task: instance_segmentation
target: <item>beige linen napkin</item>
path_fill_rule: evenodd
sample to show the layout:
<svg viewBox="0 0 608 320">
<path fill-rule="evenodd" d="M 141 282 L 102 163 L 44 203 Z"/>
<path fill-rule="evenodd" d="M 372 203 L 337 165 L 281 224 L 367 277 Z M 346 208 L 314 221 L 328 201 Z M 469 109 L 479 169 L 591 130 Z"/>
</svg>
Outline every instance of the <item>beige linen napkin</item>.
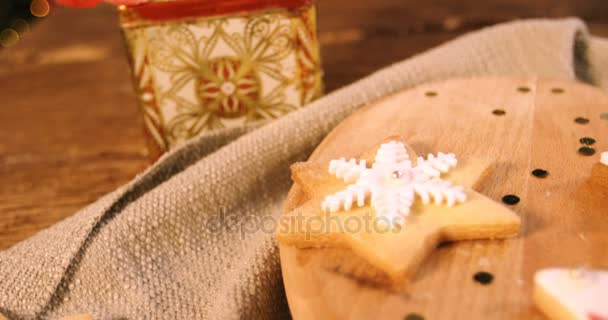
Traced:
<svg viewBox="0 0 608 320">
<path fill-rule="evenodd" d="M 530 75 L 583 81 L 608 87 L 608 42 L 588 36 L 584 23 L 575 19 L 559 20 L 530 20 L 499 25 L 466 35 L 432 50 L 379 71 L 351 85 L 336 91 L 298 111 L 260 128 L 253 127 L 215 132 L 201 137 L 166 155 L 155 165 L 123 187 L 109 194 L 64 221 L 0 254 L 0 312 L 12 319 L 53 318 L 86 312 L 98 319 L 279 319 L 290 317 L 283 290 L 271 218 L 279 216 L 280 206 L 291 184 L 288 167 L 292 162 L 305 159 L 326 134 L 338 123 L 356 109 L 383 96 L 423 82 L 453 77 L 484 75 Z"/>
</svg>

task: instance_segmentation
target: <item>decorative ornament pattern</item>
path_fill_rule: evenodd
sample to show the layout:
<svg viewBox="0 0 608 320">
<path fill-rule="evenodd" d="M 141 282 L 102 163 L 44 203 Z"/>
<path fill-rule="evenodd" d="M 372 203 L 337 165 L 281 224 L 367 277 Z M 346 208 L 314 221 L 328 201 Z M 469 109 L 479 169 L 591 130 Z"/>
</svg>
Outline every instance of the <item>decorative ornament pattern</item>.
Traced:
<svg viewBox="0 0 608 320">
<path fill-rule="evenodd" d="M 419 156 L 414 166 L 403 143 L 395 141 L 391 141 L 381 145 L 376 154 L 374 163 L 370 169 L 364 159 L 360 161 L 342 159 L 329 161 L 329 173 L 351 184 L 344 189 L 326 197 L 322 203 L 323 211 L 336 212 L 341 210 L 350 211 L 354 205 L 362 208 L 370 198 L 371 207 L 375 209 L 377 215 L 386 217 L 392 220 L 408 217 L 417 195 L 425 205 L 432 201 L 437 205 L 444 203 L 450 206 L 466 201 L 466 194 L 463 187 L 454 185 L 450 182 L 441 178 L 441 173 L 446 173 L 458 163 L 454 154 L 445 154 L 440 152 L 436 155 L 429 154 L 426 159 Z"/>
<path fill-rule="evenodd" d="M 140 96 L 139 100 L 146 123 L 146 131 L 162 152 L 205 131 L 222 128 L 239 126 L 250 122 L 275 119 L 295 110 L 320 96 L 322 89 L 319 50 L 316 35 L 316 14 L 314 6 L 307 5 L 294 10 L 279 9 L 256 12 L 245 15 L 233 15 L 195 18 L 187 21 L 164 21 L 160 23 L 141 21 L 127 8 L 121 10 L 124 34 L 129 49 L 135 82 L 139 88 L 145 81 L 154 99 L 155 109 Z"/>
<path fill-rule="evenodd" d="M 132 54 L 130 57 L 130 62 L 132 69 L 133 81 L 140 108 L 143 118 L 146 142 L 151 158 L 156 158 L 168 150 L 168 143 L 163 125 L 163 118 L 155 93 L 151 67 L 146 53 L 142 50 L 130 50 Z M 143 30 L 139 29 L 124 35 L 128 43 L 135 47 L 141 47 L 145 46 L 145 39 L 143 36 Z"/>
</svg>

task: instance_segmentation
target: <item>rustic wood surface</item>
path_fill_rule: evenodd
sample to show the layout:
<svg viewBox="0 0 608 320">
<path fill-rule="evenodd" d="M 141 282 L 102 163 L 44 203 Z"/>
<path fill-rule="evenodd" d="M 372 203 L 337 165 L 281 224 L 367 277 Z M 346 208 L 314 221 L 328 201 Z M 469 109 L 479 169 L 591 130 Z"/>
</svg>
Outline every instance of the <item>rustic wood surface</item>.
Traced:
<svg viewBox="0 0 608 320">
<path fill-rule="evenodd" d="M 0 249 L 4 249 L 65 217 L 129 180 L 148 165 L 140 119 L 130 81 L 129 70 L 114 7 L 102 6 L 94 9 L 69 9 L 53 8 L 50 15 L 32 28 L 17 45 L 0 50 L 0 95 L 2 99 L 0 115 Z M 593 34 L 608 36 L 608 5 L 605 0 L 565 1 L 494 0 L 490 1 L 392 0 L 364 1 L 323 0 L 320 4 L 319 20 L 326 88 L 331 91 L 388 64 L 401 60 L 469 31 L 515 18 L 579 16 L 587 21 Z"/>
<path fill-rule="evenodd" d="M 351 275 L 341 273 L 345 265 L 363 263 L 346 250 L 302 249 L 281 245 L 281 261 L 286 292 L 294 319 L 420 319 L 407 316 L 415 314 L 428 319 L 545 319 L 532 304 L 533 275 L 538 269 L 552 267 L 570 267 L 607 268 L 608 226 L 608 190 L 605 186 L 605 167 L 598 167 L 599 152 L 591 156 L 581 155 L 578 150 L 584 145 L 578 140 L 583 137 L 597 138 L 593 148 L 600 150 L 608 149 L 605 133 L 608 129 L 608 120 L 599 119 L 601 114 L 608 112 L 608 95 L 596 88 L 572 82 L 539 80 L 534 78 L 489 78 L 483 79 L 454 80 L 426 85 L 388 97 L 357 112 L 341 123 L 316 149 L 310 160 L 321 164 L 340 157 L 356 157 L 390 136 L 403 136 L 419 155 L 441 151 L 456 153 L 460 159 L 470 157 L 493 161 L 493 170 L 476 190 L 499 202 L 504 195 L 515 194 L 522 200 L 511 208 L 523 219 L 520 234 L 514 239 L 462 241 L 437 248 L 422 264 L 408 286 L 396 292 L 390 292 L 383 286 L 356 281 Z M 286 207 L 295 207 L 308 199 L 297 184 L 291 189 Z M 478 271 L 489 272 L 495 277 L 491 284 L 483 285 L 472 279 Z M 530 173 L 538 168 L 548 171 L 548 176 L 539 179 Z M 576 123 L 577 116 L 589 119 L 589 123 Z M 438 95 L 430 98 L 424 94 L 430 90 Z M 503 115 L 492 114 L 495 109 L 505 110 Z"/>
</svg>

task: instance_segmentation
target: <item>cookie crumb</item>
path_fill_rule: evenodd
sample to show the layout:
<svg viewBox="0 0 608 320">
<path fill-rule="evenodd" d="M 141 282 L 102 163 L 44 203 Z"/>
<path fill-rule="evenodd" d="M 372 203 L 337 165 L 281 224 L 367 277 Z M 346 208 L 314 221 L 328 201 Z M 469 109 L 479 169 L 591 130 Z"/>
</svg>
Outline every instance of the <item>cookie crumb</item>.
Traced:
<svg viewBox="0 0 608 320">
<path fill-rule="evenodd" d="M 491 264 L 489 259 L 485 257 L 481 258 L 480 258 L 478 263 L 480 267 L 487 267 L 491 265 L 489 264 Z"/>
</svg>

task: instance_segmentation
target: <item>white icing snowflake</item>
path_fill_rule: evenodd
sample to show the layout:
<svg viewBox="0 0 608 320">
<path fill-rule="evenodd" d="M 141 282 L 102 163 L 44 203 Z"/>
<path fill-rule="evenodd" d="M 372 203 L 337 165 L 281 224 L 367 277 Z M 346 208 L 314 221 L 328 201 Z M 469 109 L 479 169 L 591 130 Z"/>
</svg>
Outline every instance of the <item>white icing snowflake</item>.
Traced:
<svg viewBox="0 0 608 320">
<path fill-rule="evenodd" d="M 435 204 L 440 204 L 444 202 L 449 206 L 466 201 L 466 196 L 462 186 L 453 186 L 450 181 L 440 179 L 441 173 L 446 173 L 458 163 L 454 154 L 446 154 L 439 152 L 436 156 L 430 153 L 426 159 L 418 157 L 416 165 L 413 167 L 404 144 L 396 141 L 391 141 L 381 145 L 375 156 L 375 161 L 371 168 L 367 167 L 365 160 L 358 161 L 354 159 L 347 160 L 343 158 L 330 161 L 329 172 L 339 178 L 351 184 L 341 191 L 326 197 L 322 204 L 323 210 L 331 212 L 342 210 L 349 211 L 355 203 L 359 207 L 364 206 L 367 199 L 371 197 L 371 205 L 375 210 L 378 216 L 383 216 L 392 220 L 405 217 L 410 213 L 410 209 L 414 202 L 416 194 L 426 205 L 433 199 Z"/>
</svg>

